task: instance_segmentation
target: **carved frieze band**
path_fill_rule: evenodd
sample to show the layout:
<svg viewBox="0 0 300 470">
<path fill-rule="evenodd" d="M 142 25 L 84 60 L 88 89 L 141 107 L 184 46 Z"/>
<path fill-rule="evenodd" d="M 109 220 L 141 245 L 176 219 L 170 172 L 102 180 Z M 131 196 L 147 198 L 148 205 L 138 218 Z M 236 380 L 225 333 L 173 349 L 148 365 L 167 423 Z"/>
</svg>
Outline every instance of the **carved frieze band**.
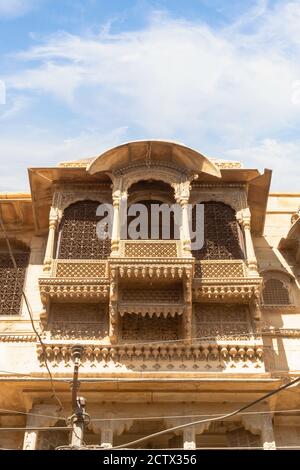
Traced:
<svg viewBox="0 0 300 470">
<path fill-rule="evenodd" d="M 114 262 L 110 261 L 110 269 L 119 274 L 120 278 L 139 278 L 143 279 L 147 278 L 168 279 L 175 279 L 173 278 L 182 279 L 184 276 L 191 279 L 193 268 L 193 264 L 184 262 L 177 260 L 172 263 L 170 263 L 168 259 L 162 259 L 154 262 L 150 259 L 145 259 L 135 258 L 131 260 L 117 258 Z"/>
<path fill-rule="evenodd" d="M 104 300 L 108 299 L 109 291 L 109 282 L 96 282 L 95 279 L 76 280 L 76 281 L 65 279 L 58 279 L 40 278 L 39 283 L 40 293 L 43 304 L 47 303 L 49 299 L 66 299 L 64 300 L 73 299 L 73 300 L 80 299 L 91 300 L 95 299 Z"/>
<path fill-rule="evenodd" d="M 122 364 L 123 363 L 135 363 L 143 369 L 147 368 L 147 364 L 153 363 L 157 365 L 156 369 L 160 368 L 159 364 L 167 361 L 172 367 L 180 369 L 182 364 L 190 362 L 204 362 L 203 368 L 212 368 L 214 363 L 220 364 L 220 369 L 231 368 L 237 367 L 238 363 L 241 363 L 241 367 L 250 367 L 249 363 L 259 368 L 263 366 L 263 350 L 262 345 L 258 346 L 236 346 L 209 344 L 186 346 L 177 344 L 167 345 L 162 345 L 136 346 L 132 345 L 116 346 L 104 346 L 91 344 L 85 345 L 82 360 L 82 364 L 88 363 L 95 366 L 101 362 L 103 366 L 108 363 Z M 45 356 L 52 365 L 57 365 L 61 362 L 68 366 L 71 362 L 71 345 L 53 344 L 46 344 L 46 353 L 40 345 L 37 346 L 37 354 L 39 360 L 43 366 L 45 361 Z"/>
<path fill-rule="evenodd" d="M 249 300 L 253 298 L 259 299 L 261 292 L 261 279 L 246 278 L 244 279 L 227 279 L 205 280 L 198 281 L 194 280 L 193 295 L 193 299 L 196 301 L 200 301 L 204 299 L 218 300 L 223 299 L 232 299 Z"/>
</svg>

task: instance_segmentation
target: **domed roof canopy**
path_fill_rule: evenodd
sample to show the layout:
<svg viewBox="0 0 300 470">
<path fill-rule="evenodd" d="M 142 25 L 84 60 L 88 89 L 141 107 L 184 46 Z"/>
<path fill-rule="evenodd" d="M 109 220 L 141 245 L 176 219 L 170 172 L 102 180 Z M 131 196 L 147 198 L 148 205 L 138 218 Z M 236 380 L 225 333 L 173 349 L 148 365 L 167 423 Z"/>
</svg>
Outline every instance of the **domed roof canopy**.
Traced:
<svg viewBox="0 0 300 470">
<path fill-rule="evenodd" d="M 168 141 L 150 140 L 136 141 L 123 144 L 106 151 L 91 161 L 86 170 L 91 174 L 102 172 L 109 172 L 137 163 L 144 163 L 150 166 L 159 162 L 166 163 L 170 163 L 186 169 L 196 174 L 203 172 L 216 177 L 221 177 L 220 169 L 212 161 L 195 150 L 180 144 Z"/>
</svg>

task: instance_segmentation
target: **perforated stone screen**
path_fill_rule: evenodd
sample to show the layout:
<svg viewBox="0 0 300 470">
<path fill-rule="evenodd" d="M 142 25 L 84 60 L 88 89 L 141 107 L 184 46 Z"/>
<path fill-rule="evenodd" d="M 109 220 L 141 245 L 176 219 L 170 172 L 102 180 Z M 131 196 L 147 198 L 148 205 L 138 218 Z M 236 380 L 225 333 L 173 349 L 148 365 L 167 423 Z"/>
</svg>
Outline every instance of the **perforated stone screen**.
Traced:
<svg viewBox="0 0 300 470">
<path fill-rule="evenodd" d="M 226 259 L 244 259 L 244 254 L 242 248 L 243 239 L 241 230 L 236 219 L 234 210 L 226 204 L 219 202 L 206 202 L 204 205 L 204 245 L 202 249 L 193 251 L 193 256 L 197 259 L 207 260 Z M 195 218 L 195 209 L 193 212 L 193 229 L 195 230 L 196 221 Z"/>
<path fill-rule="evenodd" d="M 253 334 L 249 311 L 247 305 L 223 304 L 205 304 L 200 303 L 194 305 L 195 325 L 195 334 L 197 338 L 209 338 L 217 340 L 247 340 Z"/>
<path fill-rule="evenodd" d="M 69 206 L 64 212 L 60 227 L 59 245 L 58 252 L 58 258 L 63 259 L 106 259 L 110 254 L 111 248 L 110 239 L 100 240 L 97 235 L 96 230 L 97 222 L 101 219 L 95 215 L 100 202 L 94 201 L 80 201 Z"/>
<path fill-rule="evenodd" d="M 26 270 L 29 260 L 29 252 L 22 253 L 15 253 L 14 255 L 18 269 L 15 269 L 9 254 L 4 253 L 0 253 L 0 315 L 19 315 L 20 313 L 22 297 L 22 290 L 24 285 Z"/>
<path fill-rule="evenodd" d="M 263 303 L 266 305 L 290 305 L 291 303 L 289 293 L 287 289 L 282 281 L 278 279 L 273 278 L 265 281 L 264 287 L 262 295 L 263 299 Z"/>
</svg>

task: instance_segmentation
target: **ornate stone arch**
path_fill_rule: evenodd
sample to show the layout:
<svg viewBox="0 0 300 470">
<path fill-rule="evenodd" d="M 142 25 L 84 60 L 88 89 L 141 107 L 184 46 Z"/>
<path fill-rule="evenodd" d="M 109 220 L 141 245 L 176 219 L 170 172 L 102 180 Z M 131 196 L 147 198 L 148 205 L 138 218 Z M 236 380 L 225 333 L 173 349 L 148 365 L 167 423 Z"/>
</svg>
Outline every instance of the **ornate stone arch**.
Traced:
<svg viewBox="0 0 300 470">
<path fill-rule="evenodd" d="M 76 192 L 70 192 L 62 193 L 60 198 L 56 207 L 58 219 L 58 223 L 60 223 L 64 213 L 67 208 L 74 204 L 78 202 L 89 201 L 98 202 L 99 204 L 104 203 L 111 203 L 111 198 L 106 197 L 101 193 L 95 191 L 91 192 L 83 191 L 82 193 Z"/>
<path fill-rule="evenodd" d="M 132 185 L 143 180 L 151 180 L 162 181 L 170 185 L 176 191 L 176 186 L 185 181 L 191 181 L 195 176 L 186 171 L 186 170 L 171 164 L 153 164 L 149 166 L 143 163 L 141 164 L 133 165 L 116 171 L 114 175 L 116 178 L 121 177 L 122 181 L 122 191 L 127 192 Z"/>
</svg>

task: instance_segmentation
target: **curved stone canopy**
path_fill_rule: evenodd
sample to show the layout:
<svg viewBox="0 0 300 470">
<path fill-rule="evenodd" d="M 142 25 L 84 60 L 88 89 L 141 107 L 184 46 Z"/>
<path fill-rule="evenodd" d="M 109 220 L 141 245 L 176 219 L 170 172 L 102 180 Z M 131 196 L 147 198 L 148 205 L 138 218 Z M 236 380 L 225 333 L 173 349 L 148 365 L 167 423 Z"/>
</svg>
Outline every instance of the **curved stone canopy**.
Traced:
<svg viewBox="0 0 300 470">
<path fill-rule="evenodd" d="M 132 164 L 144 162 L 150 166 L 158 162 L 169 163 L 185 168 L 193 173 L 198 174 L 202 172 L 220 178 L 221 174 L 220 170 L 216 164 L 208 158 L 196 151 L 181 144 L 167 141 L 151 140 L 146 140 L 142 141 L 135 141 L 126 143 L 113 148 L 106 151 L 91 161 L 86 170 L 91 174 L 102 172 L 110 172 L 127 166 Z"/>
</svg>

